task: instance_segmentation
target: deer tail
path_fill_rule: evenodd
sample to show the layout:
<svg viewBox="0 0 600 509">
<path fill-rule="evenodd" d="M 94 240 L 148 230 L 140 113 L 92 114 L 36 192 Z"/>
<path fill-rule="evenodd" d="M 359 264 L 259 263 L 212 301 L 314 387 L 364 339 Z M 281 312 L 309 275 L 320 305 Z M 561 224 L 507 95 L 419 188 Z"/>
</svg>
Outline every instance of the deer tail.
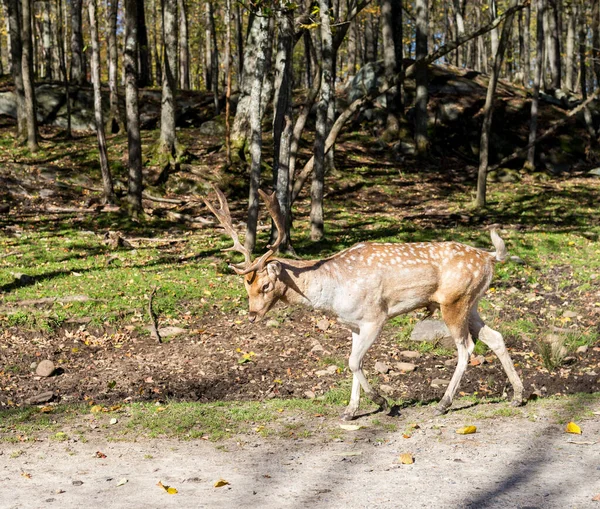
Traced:
<svg viewBox="0 0 600 509">
<path fill-rule="evenodd" d="M 495 252 L 491 253 L 495 258 L 496 261 L 500 262 L 504 262 L 508 257 L 508 252 L 506 248 L 505 244 L 498 234 L 494 228 L 490 232 L 492 242 L 495 248 Z"/>
</svg>

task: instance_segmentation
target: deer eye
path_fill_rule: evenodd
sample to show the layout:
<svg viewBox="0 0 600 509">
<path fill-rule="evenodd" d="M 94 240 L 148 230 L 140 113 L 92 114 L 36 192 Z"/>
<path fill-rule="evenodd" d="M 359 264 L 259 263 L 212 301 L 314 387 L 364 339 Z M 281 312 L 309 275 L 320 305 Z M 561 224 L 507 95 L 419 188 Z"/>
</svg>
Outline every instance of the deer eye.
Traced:
<svg viewBox="0 0 600 509">
<path fill-rule="evenodd" d="M 271 283 L 269 282 L 268 282 L 263 285 L 261 290 L 263 294 L 267 292 L 270 291 L 271 287 Z"/>
</svg>

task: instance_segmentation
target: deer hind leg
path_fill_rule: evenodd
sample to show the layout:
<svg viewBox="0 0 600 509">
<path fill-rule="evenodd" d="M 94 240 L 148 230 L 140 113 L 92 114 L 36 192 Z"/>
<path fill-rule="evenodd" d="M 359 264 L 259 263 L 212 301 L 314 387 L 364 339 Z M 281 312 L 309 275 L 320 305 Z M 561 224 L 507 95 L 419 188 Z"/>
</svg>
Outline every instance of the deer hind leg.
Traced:
<svg viewBox="0 0 600 509">
<path fill-rule="evenodd" d="M 497 356 L 500 360 L 504 370 L 513 388 L 514 393 L 512 405 L 519 406 L 523 404 L 523 385 L 521 380 L 514 367 L 514 365 L 505 345 L 502 335 L 485 324 L 478 313 L 476 307 L 471 310 L 469 328 L 473 338 L 477 338 L 487 345 Z"/>
<path fill-rule="evenodd" d="M 468 322 L 468 314 L 464 311 L 464 307 L 460 302 L 452 305 L 445 305 L 441 306 L 442 316 L 451 333 L 457 347 L 458 353 L 458 361 L 454 373 L 443 397 L 437 407 L 436 412 L 439 415 L 444 414 L 451 405 L 454 396 L 462 378 L 466 370 L 469 358 L 474 348 L 474 343 L 469 335 Z"/>
<path fill-rule="evenodd" d="M 359 332 L 352 332 L 352 349 L 349 361 L 349 368 L 353 374 L 353 379 L 351 396 L 349 404 L 342 416 L 343 420 L 353 420 L 359 407 L 361 386 L 367 396 L 383 410 L 388 408 L 387 400 L 381 396 L 372 388 L 364 374 L 362 367 L 365 354 L 377 338 L 381 329 L 381 324 L 371 324 L 361 327 Z"/>
</svg>

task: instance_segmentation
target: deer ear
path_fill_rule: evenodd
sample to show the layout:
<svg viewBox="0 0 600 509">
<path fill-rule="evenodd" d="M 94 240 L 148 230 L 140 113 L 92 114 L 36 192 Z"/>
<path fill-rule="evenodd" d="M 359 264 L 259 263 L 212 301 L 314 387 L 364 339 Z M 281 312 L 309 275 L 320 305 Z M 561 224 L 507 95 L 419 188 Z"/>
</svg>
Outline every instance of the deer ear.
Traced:
<svg viewBox="0 0 600 509">
<path fill-rule="evenodd" d="M 267 264 L 267 271 L 268 275 L 271 280 L 275 280 L 280 275 L 282 268 L 280 262 L 276 261 L 272 261 Z"/>
</svg>

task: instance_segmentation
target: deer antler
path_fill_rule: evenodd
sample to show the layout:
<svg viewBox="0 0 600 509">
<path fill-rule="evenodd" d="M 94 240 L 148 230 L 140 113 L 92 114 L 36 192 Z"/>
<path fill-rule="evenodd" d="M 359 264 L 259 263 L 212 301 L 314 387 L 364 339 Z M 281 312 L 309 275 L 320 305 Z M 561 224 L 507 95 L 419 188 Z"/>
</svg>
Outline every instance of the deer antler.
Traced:
<svg viewBox="0 0 600 509">
<path fill-rule="evenodd" d="M 275 191 L 270 195 L 259 189 L 259 193 L 265 204 L 269 213 L 273 219 L 278 233 L 277 238 L 273 244 L 267 246 L 267 252 L 263 254 L 260 258 L 252 262 L 250 252 L 240 243 L 239 238 L 232 225 L 230 213 L 226 198 L 222 192 L 215 186 L 213 186 L 219 200 L 220 205 L 220 209 L 216 209 L 209 201 L 203 198 L 203 201 L 219 221 L 225 230 L 232 238 L 234 242 L 233 246 L 222 251 L 236 251 L 244 254 L 245 258 L 244 266 L 230 265 L 237 274 L 244 275 L 253 272 L 261 272 L 269 258 L 276 252 L 284 237 L 285 227 L 285 223 Z"/>
<path fill-rule="evenodd" d="M 239 274 L 247 273 L 242 271 L 252 263 L 251 254 L 240 242 L 237 233 L 233 227 L 230 210 L 225 196 L 220 189 L 213 185 L 212 187 L 215 191 L 219 200 L 220 208 L 218 209 L 204 197 L 203 200 L 206 205 L 215 216 L 226 232 L 232 239 L 234 243 L 232 247 L 222 250 L 225 251 L 236 251 L 244 255 L 245 261 L 242 267 L 233 264 L 229 265 Z"/>
</svg>

